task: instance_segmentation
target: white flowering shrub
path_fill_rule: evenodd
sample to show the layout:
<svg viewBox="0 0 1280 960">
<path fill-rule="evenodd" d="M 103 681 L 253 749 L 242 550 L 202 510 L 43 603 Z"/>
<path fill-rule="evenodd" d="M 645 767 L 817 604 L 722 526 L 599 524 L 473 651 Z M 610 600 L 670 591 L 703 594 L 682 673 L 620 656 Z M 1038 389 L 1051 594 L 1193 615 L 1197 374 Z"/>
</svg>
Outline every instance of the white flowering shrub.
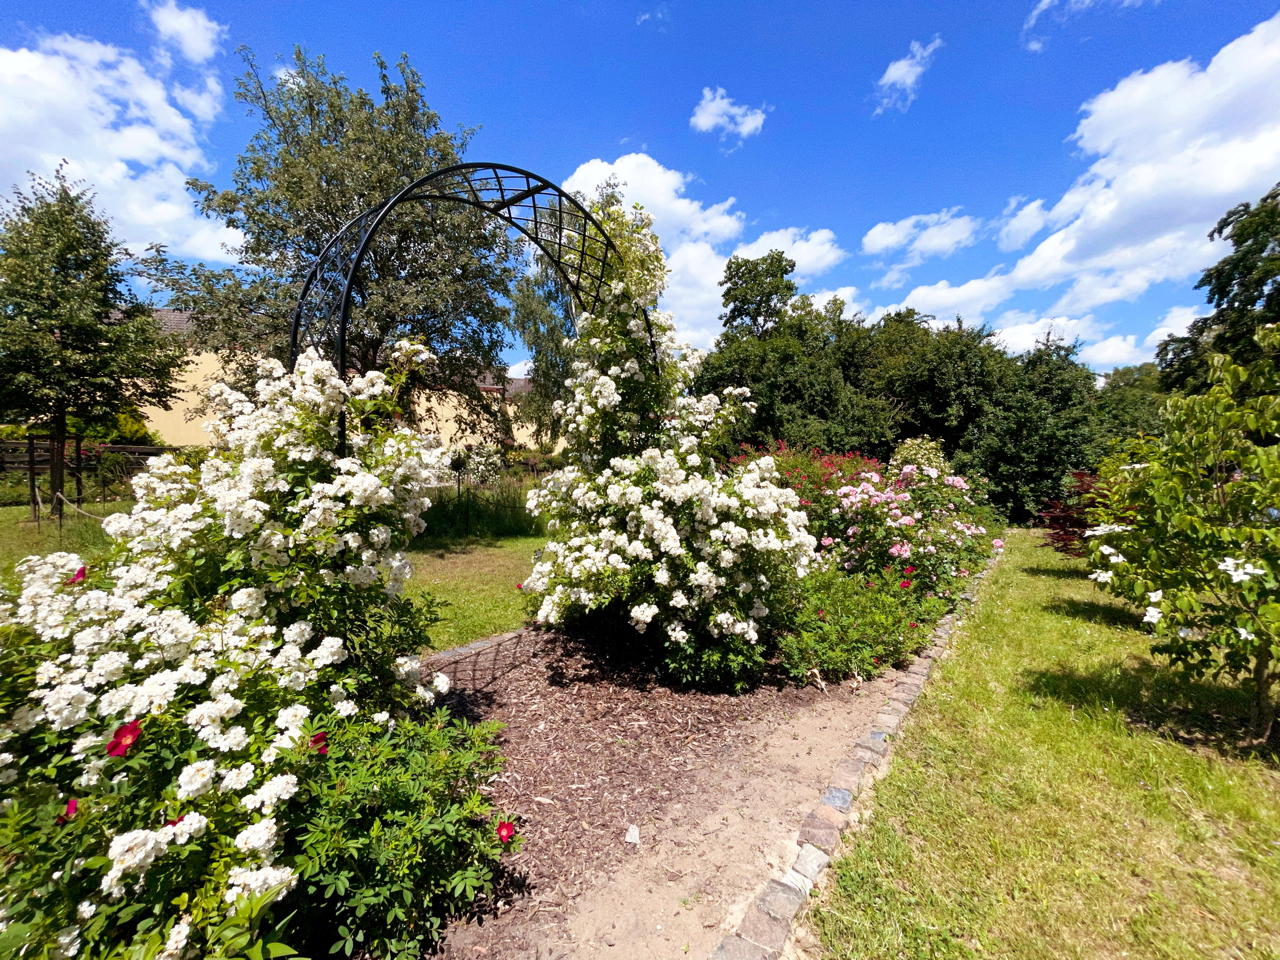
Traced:
<svg viewBox="0 0 1280 960">
<path fill-rule="evenodd" d="M 422 528 L 428 489 L 448 480 L 445 454 L 417 432 L 388 425 L 402 378 L 399 367 L 343 384 L 331 365 L 308 353 L 290 374 L 268 363 L 252 397 L 221 386 L 212 393 L 211 452 L 197 467 L 163 456 L 135 480 L 136 507 L 104 524 L 115 546 L 101 563 L 60 552 L 22 562 L 17 593 L 0 598 L 0 837 L 6 872 L 0 888 L 0 955 L 24 957 L 192 957 L 287 956 L 290 948 L 416 958 L 447 918 L 488 887 L 501 846 L 478 788 L 498 769 L 491 729 L 458 723 L 432 704 L 448 679 L 424 677 L 418 654 L 435 613 L 400 594 L 410 570 L 401 549 Z M 346 410 L 347 455 L 335 454 L 339 415 Z"/>
<path fill-rule="evenodd" d="M 551 540 L 522 588 L 538 600 L 537 619 L 554 625 L 593 614 L 597 631 L 615 633 L 619 626 L 661 647 L 667 670 L 683 682 L 740 686 L 759 672 L 770 649 L 771 630 L 814 557 L 814 542 L 795 493 L 777 482 L 777 471 L 767 458 L 722 472 L 708 454 L 725 428 L 746 404 L 746 390 L 726 390 L 722 396 L 689 396 L 688 388 L 700 357 L 676 346 L 670 318 L 653 308 L 665 278 L 665 265 L 647 217 L 611 206 L 598 211 L 610 236 L 623 247 L 627 275 L 615 279 L 607 306 L 579 319 L 568 402 L 556 409 L 565 425 L 569 466 L 551 475 L 528 495 L 529 510 L 546 517 Z"/>
<path fill-rule="evenodd" d="M 1101 465 L 1089 517 L 1094 526 L 1085 533 L 1095 582 L 1143 609 L 1142 619 L 1156 637 L 1154 649 L 1197 677 L 1246 678 L 1252 694 L 1251 738 L 1264 743 L 1275 728 L 1276 705 L 1273 691 L 1280 674 L 1280 364 L 1280 326 L 1270 325 L 1257 332 L 1263 356 L 1248 366 L 1234 364 L 1224 356 L 1214 357 L 1211 386 L 1203 395 L 1173 398 L 1166 407 L 1163 436 L 1136 438 Z"/>
</svg>

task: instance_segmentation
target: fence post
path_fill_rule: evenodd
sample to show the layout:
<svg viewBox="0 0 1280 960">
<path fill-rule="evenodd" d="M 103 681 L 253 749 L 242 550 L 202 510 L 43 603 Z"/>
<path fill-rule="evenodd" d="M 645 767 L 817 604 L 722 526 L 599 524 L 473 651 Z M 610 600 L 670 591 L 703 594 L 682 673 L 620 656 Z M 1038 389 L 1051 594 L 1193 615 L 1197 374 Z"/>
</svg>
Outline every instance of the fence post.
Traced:
<svg viewBox="0 0 1280 960">
<path fill-rule="evenodd" d="M 36 488 L 35 457 L 35 441 L 33 435 L 27 434 L 27 457 L 29 500 L 32 520 L 39 521 Z"/>
<path fill-rule="evenodd" d="M 78 434 L 75 436 L 75 454 L 76 458 L 75 475 L 76 502 L 78 506 L 83 506 L 83 482 L 82 478 L 83 468 L 83 436 Z"/>
</svg>

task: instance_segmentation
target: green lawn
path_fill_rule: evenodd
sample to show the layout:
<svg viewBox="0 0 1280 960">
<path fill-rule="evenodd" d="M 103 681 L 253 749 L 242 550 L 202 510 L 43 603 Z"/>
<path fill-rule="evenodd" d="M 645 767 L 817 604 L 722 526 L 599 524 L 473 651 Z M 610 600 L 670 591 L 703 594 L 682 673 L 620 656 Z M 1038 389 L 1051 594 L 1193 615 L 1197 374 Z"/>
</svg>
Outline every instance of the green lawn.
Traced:
<svg viewBox="0 0 1280 960">
<path fill-rule="evenodd" d="M 29 521 L 29 508 L 25 506 L 0 507 L 0 578 L 7 578 L 13 571 L 15 564 L 26 556 L 61 551 L 90 554 L 105 547 L 108 542 L 97 520 L 86 517 L 67 508 L 63 524 L 44 518 L 38 524 Z M 132 502 L 115 502 L 106 504 L 90 503 L 82 507 L 85 511 L 99 516 L 132 508 Z"/>
<path fill-rule="evenodd" d="M 432 631 L 432 645 L 442 649 L 520 627 L 526 618 L 523 597 L 516 586 L 531 571 L 533 553 L 545 544 L 545 536 L 472 540 L 434 544 L 409 552 L 414 571 L 411 589 L 424 590 L 448 604 L 442 609 L 443 621 Z M 0 507 L 0 578 L 8 578 L 17 562 L 28 555 L 64 550 L 90 555 L 108 544 L 98 522 L 69 510 L 60 529 L 57 522 L 45 519 L 38 525 L 27 521 L 29 514 L 27 507 Z M 84 508 L 99 515 L 131 508 L 132 503 L 92 504 Z"/>
<path fill-rule="evenodd" d="M 414 571 L 410 589 L 422 590 L 447 603 L 442 612 L 443 620 L 432 630 L 432 646 L 443 649 L 520 627 L 526 618 L 524 598 L 517 586 L 532 569 L 534 552 L 545 544 L 547 538 L 534 536 L 481 540 L 463 544 L 451 543 L 414 550 L 409 555 Z"/>
<path fill-rule="evenodd" d="M 1234 689 L 1190 682 L 1152 658 L 1135 614 L 1094 587 L 1081 564 L 1039 547 L 1039 535 L 1024 531 L 1010 535 L 1010 549 L 958 636 L 955 656 L 944 662 L 920 701 L 887 777 L 877 786 L 872 823 L 850 838 L 809 918 L 831 958 L 1280 958 L 1280 772 L 1276 756 L 1243 756 L 1232 746 L 1244 732 L 1245 698 Z"/>
</svg>

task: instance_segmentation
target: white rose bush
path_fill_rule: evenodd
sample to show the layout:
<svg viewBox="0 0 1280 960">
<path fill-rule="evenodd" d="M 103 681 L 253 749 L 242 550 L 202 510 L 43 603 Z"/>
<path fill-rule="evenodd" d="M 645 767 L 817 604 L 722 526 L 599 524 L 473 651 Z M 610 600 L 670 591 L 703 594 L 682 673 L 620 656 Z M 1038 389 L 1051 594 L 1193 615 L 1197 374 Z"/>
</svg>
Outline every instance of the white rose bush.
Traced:
<svg viewBox="0 0 1280 960">
<path fill-rule="evenodd" d="M 497 858 L 513 841 L 509 823 L 496 824 L 479 789 L 499 768 L 491 727 L 454 720 L 433 701 L 449 687 L 446 677 L 424 675 L 420 657 L 435 610 L 400 593 L 410 572 L 401 550 L 422 527 L 430 488 L 448 481 L 448 455 L 428 438 L 392 422 L 403 372 L 421 351 L 404 344 L 387 370 L 343 383 L 331 364 L 307 353 L 290 373 L 268 362 L 252 395 L 215 387 L 210 450 L 201 463 L 160 456 L 135 482 L 137 505 L 105 522 L 114 546 L 100 562 L 61 552 L 22 562 L 16 592 L 0 596 L 0 838 L 7 878 L 0 888 L 0 954 L 18 957 L 162 958 L 287 956 L 297 950 L 414 958 L 439 936 L 443 923 L 492 886 Z M 342 413 L 348 424 L 345 452 L 336 452 Z"/>
<path fill-rule="evenodd" d="M 537 620 L 551 625 L 589 619 L 597 632 L 659 649 L 666 671 L 679 682 L 740 688 L 759 674 L 770 650 L 770 635 L 793 604 L 798 583 L 815 558 L 814 541 L 795 492 L 777 483 L 777 469 L 767 460 L 722 471 L 710 454 L 724 428 L 747 402 L 745 390 L 726 390 L 723 395 L 689 396 L 688 387 L 700 357 L 675 343 L 671 319 L 654 308 L 665 279 L 665 265 L 648 217 L 613 205 L 596 211 L 625 255 L 625 275 L 614 278 L 604 307 L 579 318 L 570 384 L 572 398 L 557 409 L 566 427 L 568 467 L 550 475 L 528 495 L 529 509 L 546 518 L 551 539 L 522 588 L 536 600 Z"/>
</svg>

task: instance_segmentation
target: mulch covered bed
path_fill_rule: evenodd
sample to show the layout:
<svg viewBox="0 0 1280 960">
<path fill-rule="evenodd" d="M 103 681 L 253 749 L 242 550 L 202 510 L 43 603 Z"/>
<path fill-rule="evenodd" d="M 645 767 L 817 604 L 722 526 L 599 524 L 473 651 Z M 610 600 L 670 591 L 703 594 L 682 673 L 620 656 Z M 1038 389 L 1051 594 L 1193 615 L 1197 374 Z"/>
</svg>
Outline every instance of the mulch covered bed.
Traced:
<svg viewBox="0 0 1280 960">
<path fill-rule="evenodd" d="M 630 856 L 625 831 L 674 800 L 714 786 L 715 767 L 751 742 L 753 723 L 827 695 L 813 688 L 765 686 L 741 697 L 675 691 L 654 682 L 651 669 L 601 662 L 580 642 L 560 634 L 528 630 L 436 655 L 428 666 L 449 674 L 455 684 L 449 706 L 472 719 L 498 720 L 507 726 L 500 740 L 508 763 L 491 788 L 496 809 L 517 814 L 525 848 L 506 860 L 512 879 L 494 910 L 475 923 L 453 925 L 442 950 L 450 958 L 507 957 L 537 947 L 537 927 L 562 919 L 576 896 Z"/>
</svg>

